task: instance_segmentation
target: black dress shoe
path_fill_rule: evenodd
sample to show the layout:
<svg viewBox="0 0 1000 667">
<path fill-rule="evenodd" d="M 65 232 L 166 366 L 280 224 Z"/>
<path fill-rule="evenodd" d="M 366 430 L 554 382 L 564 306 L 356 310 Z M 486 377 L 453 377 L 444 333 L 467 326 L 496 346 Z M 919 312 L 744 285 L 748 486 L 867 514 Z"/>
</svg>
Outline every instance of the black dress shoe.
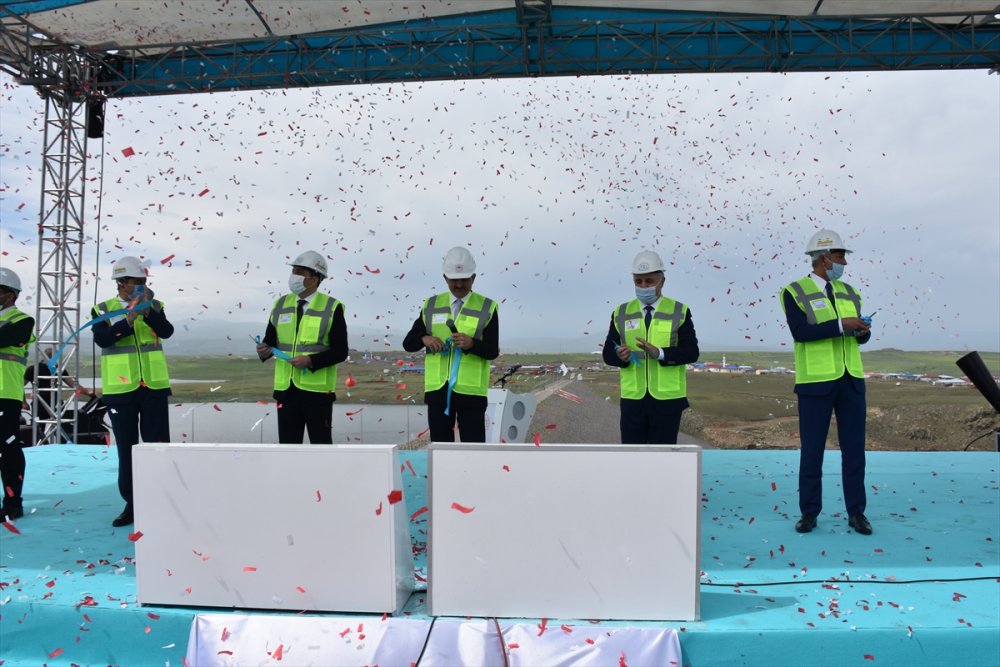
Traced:
<svg viewBox="0 0 1000 667">
<path fill-rule="evenodd" d="M 859 514 L 849 517 L 849 526 L 857 532 L 864 535 L 871 535 L 873 531 L 870 523 L 864 515 L 865 514 Z"/>
<path fill-rule="evenodd" d="M 129 507 L 125 507 L 127 508 L 112 521 L 112 526 L 116 527 L 120 527 L 133 524 L 134 520 L 133 510 Z"/>
<path fill-rule="evenodd" d="M 815 516 L 804 514 L 795 526 L 795 530 L 799 533 L 809 533 L 817 526 L 817 520 Z"/>
</svg>

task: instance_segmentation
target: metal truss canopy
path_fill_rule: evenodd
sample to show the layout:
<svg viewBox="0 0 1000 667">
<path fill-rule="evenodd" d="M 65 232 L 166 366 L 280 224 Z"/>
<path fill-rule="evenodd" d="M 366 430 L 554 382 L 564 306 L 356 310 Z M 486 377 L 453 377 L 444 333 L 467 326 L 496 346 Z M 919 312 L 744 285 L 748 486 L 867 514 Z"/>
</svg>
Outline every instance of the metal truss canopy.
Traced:
<svg viewBox="0 0 1000 667">
<path fill-rule="evenodd" d="M 927 14 L 885 17 L 741 15 L 556 6 L 549 0 L 518 0 L 514 8 L 358 27 L 296 36 L 267 36 L 250 40 L 144 45 L 104 50 L 55 43 L 35 44 L 38 34 L 28 18 L 0 14 L 0 60 L 18 70 L 19 79 L 41 89 L 64 84 L 48 67 L 53 54 L 71 47 L 95 64 L 95 76 L 80 86 L 81 95 L 124 97 L 219 91 L 429 80 L 656 73 L 849 71 L 994 68 L 1000 66 L 1000 25 L 994 9 L 965 14 Z M 9 33 L 23 31 L 23 39 Z"/>
</svg>

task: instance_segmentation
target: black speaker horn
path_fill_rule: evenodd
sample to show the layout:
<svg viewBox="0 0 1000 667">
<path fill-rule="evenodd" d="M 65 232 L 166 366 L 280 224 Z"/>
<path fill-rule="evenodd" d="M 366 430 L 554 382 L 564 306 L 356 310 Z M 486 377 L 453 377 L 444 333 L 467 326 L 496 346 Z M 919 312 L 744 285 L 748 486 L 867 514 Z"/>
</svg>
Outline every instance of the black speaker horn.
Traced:
<svg viewBox="0 0 1000 667">
<path fill-rule="evenodd" d="M 983 361 L 977 351 L 972 351 L 956 361 L 957 366 L 962 370 L 980 392 L 990 403 L 999 414 L 1000 412 L 1000 388 Z"/>
</svg>

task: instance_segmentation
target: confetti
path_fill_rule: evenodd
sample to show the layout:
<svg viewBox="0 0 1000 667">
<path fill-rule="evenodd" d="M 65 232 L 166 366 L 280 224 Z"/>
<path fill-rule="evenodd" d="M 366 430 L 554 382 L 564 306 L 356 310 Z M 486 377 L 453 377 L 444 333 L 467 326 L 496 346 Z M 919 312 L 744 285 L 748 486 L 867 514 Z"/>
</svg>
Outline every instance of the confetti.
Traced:
<svg viewBox="0 0 1000 667">
<path fill-rule="evenodd" d="M 403 499 L 403 494 L 401 490 L 392 490 L 387 497 L 389 504 L 395 504 L 399 502 Z"/>
<path fill-rule="evenodd" d="M 470 513 L 475 510 L 475 507 L 467 507 L 462 505 L 457 502 L 453 502 L 450 508 L 456 510 L 464 514 Z"/>
</svg>

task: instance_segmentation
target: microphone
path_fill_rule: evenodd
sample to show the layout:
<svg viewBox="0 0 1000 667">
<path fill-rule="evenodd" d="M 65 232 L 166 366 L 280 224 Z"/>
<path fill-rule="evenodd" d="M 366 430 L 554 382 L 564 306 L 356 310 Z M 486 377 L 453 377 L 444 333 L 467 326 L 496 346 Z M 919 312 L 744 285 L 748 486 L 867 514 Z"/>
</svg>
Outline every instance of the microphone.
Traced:
<svg viewBox="0 0 1000 667">
<path fill-rule="evenodd" d="M 455 322 L 452 318 L 447 318 L 446 325 L 453 335 L 458 333 L 458 331 Z"/>
</svg>

